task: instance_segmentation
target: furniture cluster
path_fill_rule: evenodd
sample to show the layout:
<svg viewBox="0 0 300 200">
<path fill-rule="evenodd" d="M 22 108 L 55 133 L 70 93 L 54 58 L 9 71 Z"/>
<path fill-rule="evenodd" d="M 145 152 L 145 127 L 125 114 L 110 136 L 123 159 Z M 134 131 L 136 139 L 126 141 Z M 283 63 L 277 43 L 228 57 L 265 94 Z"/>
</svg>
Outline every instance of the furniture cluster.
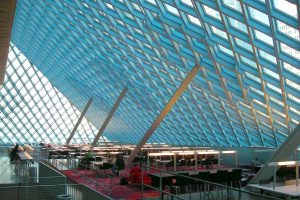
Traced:
<svg viewBox="0 0 300 200">
<path fill-rule="evenodd" d="M 238 168 L 233 169 L 206 170 L 196 171 L 188 171 L 180 172 L 176 174 L 172 173 L 149 173 L 148 176 L 151 177 L 151 185 L 154 187 L 160 187 L 160 180 L 161 182 L 161 186 L 162 190 L 169 189 L 167 190 L 173 194 L 191 193 L 194 192 L 200 192 L 204 190 L 209 191 L 209 190 L 218 189 L 212 186 L 214 185 L 205 184 L 204 181 L 222 184 L 228 186 L 236 187 L 240 188 L 241 186 L 242 169 Z"/>
<path fill-rule="evenodd" d="M 26 144 L 23 147 L 17 144 L 16 143 L 13 147 L 9 148 L 10 152 L 10 157 L 11 161 L 22 161 L 26 163 L 30 163 L 33 162 L 34 158 L 33 159 L 32 155 L 31 155 L 34 150 L 30 145 Z"/>
<path fill-rule="evenodd" d="M 278 162 L 268 163 L 267 166 L 272 168 L 273 173 L 272 177 L 266 179 L 262 179 L 258 181 L 258 184 L 249 184 L 248 186 L 251 188 L 258 189 L 263 193 L 267 192 L 273 194 L 279 195 L 283 195 L 285 199 L 288 199 L 295 198 L 299 199 L 300 195 L 299 176 L 299 167 L 300 161 L 281 161 L 283 162 Z"/>
<path fill-rule="evenodd" d="M 208 168 L 208 169 L 217 167 L 221 166 L 220 165 L 221 154 L 231 154 L 235 155 L 235 164 L 237 168 L 237 157 L 235 151 L 226 151 L 206 150 L 187 150 L 183 151 L 164 151 L 156 153 L 148 153 L 147 165 L 150 166 L 150 163 L 155 163 L 155 167 L 159 167 L 161 164 L 162 169 L 172 171 L 181 170 L 185 170 L 196 169 L 199 167 L 204 168 Z"/>
</svg>

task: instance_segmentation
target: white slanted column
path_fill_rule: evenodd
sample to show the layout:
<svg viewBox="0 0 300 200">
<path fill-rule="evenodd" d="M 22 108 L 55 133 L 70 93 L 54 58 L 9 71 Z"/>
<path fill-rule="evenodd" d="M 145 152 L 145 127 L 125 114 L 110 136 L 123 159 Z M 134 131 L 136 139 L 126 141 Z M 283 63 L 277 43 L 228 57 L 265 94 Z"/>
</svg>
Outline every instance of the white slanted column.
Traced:
<svg viewBox="0 0 300 200">
<path fill-rule="evenodd" d="M 129 88 L 125 87 L 120 94 L 117 100 L 113 106 L 110 112 L 106 118 L 104 122 L 99 130 L 92 143 L 90 147 L 92 149 L 94 148 L 97 143 L 100 137 L 103 133 L 106 127 L 113 116 L 118 107 L 126 93 L 128 89 Z"/>
<path fill-rule="evenodd" d="M 273 175 L 272 171 L 273 172 L 270 167 L 267 163 L 270 163 L 283 161 L 287 161 L 290 155 L 294 153 L 300 142 L 300 124 L 298 124 L 296 128 L 292 131 L 287 139 L 271 156 L 267 162 L 258 172 L 251 180 L 249 183 L 252 184 L 258 183 L 259 180 L 269 179 Z"/>
<path fill-rule="evenodd" d="M 89 100 L 81 114 L 70 135 L 66 142 L 66 144 L 69 144 L 73 137 L 83 118 L 84 117 L 92 102 L 92 99 L 89 99 Z"/>
<path fill-rule="evenodd" d="M 175 104 L 176 103 L 178 99 L 186 89 L 188 86 L 188 85 L 193 79 L 196 75 L 198 70 L 199 70 L 200 66 L 196 65 L 190 72 L 171 98 L 164 108 L 152 124 L 143 137 L 139 143 L 132 152 L 127 160 L 127 165 L 131 165 L 131 163 L 141 149 L 145 144 L 149 138 L 160 124 L 163 120 L 164 118 Z"/>
</svg>

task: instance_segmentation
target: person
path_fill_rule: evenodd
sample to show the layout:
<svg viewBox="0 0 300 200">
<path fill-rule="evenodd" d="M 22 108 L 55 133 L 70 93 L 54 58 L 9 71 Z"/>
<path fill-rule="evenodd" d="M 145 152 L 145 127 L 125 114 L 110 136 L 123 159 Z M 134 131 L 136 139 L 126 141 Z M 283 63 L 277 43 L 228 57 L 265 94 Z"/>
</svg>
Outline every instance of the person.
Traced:
<svg viewBox="0 0 300 200">
<path fill-rule="evenodd" d="M 260 164 L 260 163 L 257 157 L 252 161 L 252 166 L 255 167 L 259 166 Z"/>
<path fill-rule="evenodd" d="M 16 144 L 14 148 L 11 150 L 10 155 L 10 161 L 12 161 L 16 160 L 18 156 L 19 144 Z"/>
<path fill-rule="evenodd" d="M 120 155 L 118 155 L 114 166 L 112 168 L 113 175 L 114 174 L 117 176 L 119 176 L 119 172 L 125 168 L 125 162 L 122 156 Z"/>
<path fill-rule="evenodd" d="M 260 163 L 257 157 L 253 160 L 252 161 L 251 166 L 253 171 L 256 173 L 258 172 L 261 167 L 260 168 Z"/>
</svg>

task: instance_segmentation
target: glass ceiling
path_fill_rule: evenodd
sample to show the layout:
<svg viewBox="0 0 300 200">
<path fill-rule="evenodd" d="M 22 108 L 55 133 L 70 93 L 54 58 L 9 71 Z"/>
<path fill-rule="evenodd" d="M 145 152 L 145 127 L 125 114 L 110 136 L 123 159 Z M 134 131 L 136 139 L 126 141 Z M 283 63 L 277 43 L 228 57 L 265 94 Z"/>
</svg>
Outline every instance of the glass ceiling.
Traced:
<svg viewBox="0 0 300 200">
<path fill-rule="evenodd" d="M 11 143 L 33 143 L 42 141 L 59 143 L 66 140 L 74 127 L 77 119 L 79 118 L 80 112 L 69 102 L 67 98 L 52 85 L 47 78 L 42 75 L 26 58 L 15 46 L 11 45 L 9 52 L 7 66 L 5 82 L 0 90 L 0 144 Z M 73 138 L 73 143 L 88 142 L 92 139 L 97 130 L 93 125 L 84 118 Z"/>
<path fill-rule="evenodd" d="M 94 101 L 86 117 L 95 127 L 99 128 L 122 90 L 126 85 L 129 89 L 104 134 L 109 140 L 127 143 L 137 143 L 174 93 L 176 89 L 194 66 L 201 66 L 196 77 L 148 142 L 164 143 L 182 145 L 223 146 L 278 146 L 285 140 L 290 132 L 300 121 L 300 58 L 299 17 L 296 5 L 285 0 L 246 0 L 242 1 L 232 0 L 199 1 L 183 0 L 138 0 L 126 1 L 92 0 L 70 1 L 66 0 L 36 1 L 19 0 L 13 26 L 12 41 L 20 50 L 57 89 L 81 111 L 90 97 Z M 48 139 L 55 141 L 65 138 L 67 133 L 57 134 Z M 84 137 L 91 139 L 91 134 Z M 41 138 L 47 133 L 41 133 Z"/>
</svg>

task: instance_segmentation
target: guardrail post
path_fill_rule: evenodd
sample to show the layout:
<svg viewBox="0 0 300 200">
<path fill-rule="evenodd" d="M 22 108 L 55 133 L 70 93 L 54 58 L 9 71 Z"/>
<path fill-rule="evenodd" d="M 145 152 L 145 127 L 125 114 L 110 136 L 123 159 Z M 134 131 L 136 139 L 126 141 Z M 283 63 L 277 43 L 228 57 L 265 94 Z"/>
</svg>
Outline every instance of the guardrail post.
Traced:
<svg viewBox="0 0 300 200">
<path fill-rule="evenodd" d="M 160 199 L 163 200 L 162 197 L 162 193 L 163 195 L 162 190 L 162 175 L 160 170 L 160 182 L 159 186 L 160 190 Z"/>
<path fill-rule="evenodd" d="M 112 177 L 110 175 L 110 196 L 112 193 Z"/>
<path fill-rule="evenodd" d="M 144 187 L 144 181 L 143 183 L 144 175 L 144 170 L 143 169 L 145 168 L 142 167 L 142 175 L 141 180 L 142 178 L 141 183 L 141 199 L 143 199 Z"/>
<path fill-rule="evenodd" d="M 276 187 L 276 174 L 277 168 L 275 165 L 273 168 L 273 189 L 277 188 Z"/>
<path fill-rule="evenodd" d="M 205 182 L 204 183 L 204 200 L 206 199 L 206 190 L 207 186 Z"/>
<path fill-rule="evenodd" d="M 26 179 L 26 200 L 28 200 L 28 176 Z"/>
</svg>

